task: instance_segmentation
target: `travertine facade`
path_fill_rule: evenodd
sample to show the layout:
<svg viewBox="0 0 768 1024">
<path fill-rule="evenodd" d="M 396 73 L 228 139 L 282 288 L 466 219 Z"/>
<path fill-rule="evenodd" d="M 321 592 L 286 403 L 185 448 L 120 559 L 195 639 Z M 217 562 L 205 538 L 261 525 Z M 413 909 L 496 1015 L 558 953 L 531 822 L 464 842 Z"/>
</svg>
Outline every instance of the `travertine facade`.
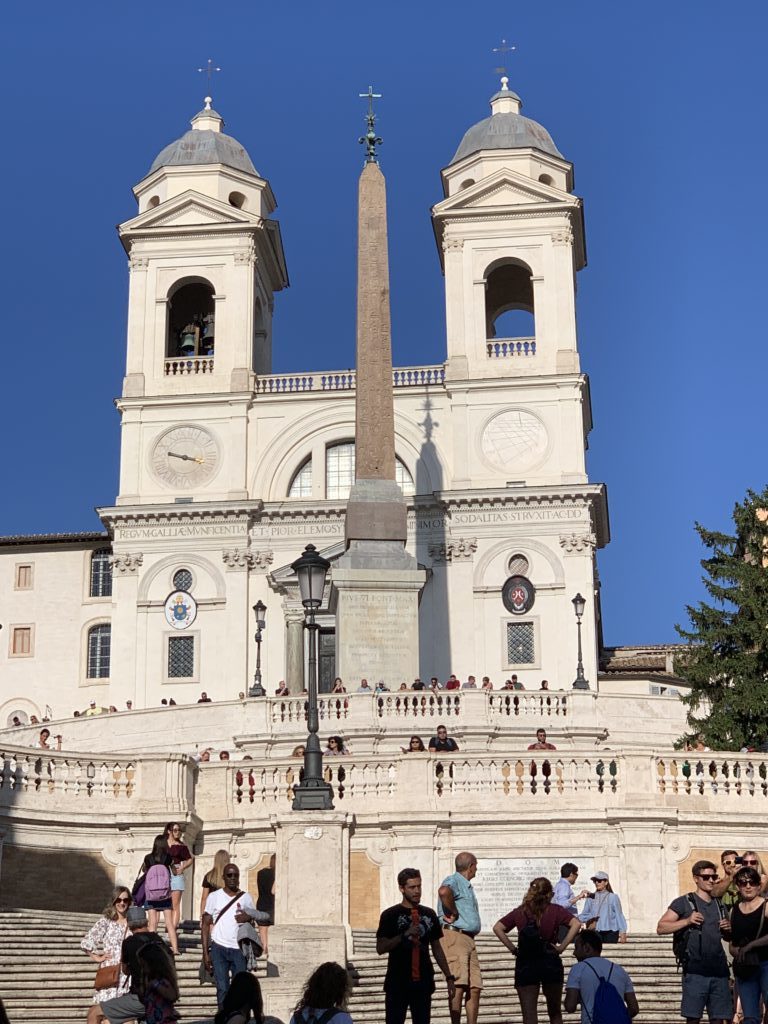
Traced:
<svg viewBox="0 0 768 1024">
<path fill-rule="evenodd" d="M 34 654 L 20 659 L 5 645 L 0 713 L 68 713 L 96 693 L 100 704 L 156 706 L 162 697 L 190 703 L 205 689 L 221 700 L 248 688 L 255 662 L 253 604 L 260 598 L 268 610 L 262 657 L 263 678 L 271 688 L 283 677 L 295 693 L 304 685 L 304 649 L 297 589 L 290 565 L 309 540 L 334 562 L 343 552 L 345 504 L 353 475 L 355 373 L 325 370 L 273 375 L 272 356 L 287 340 L 273 342 L 273 294 L 288 284 L 272 189 L 208 103 L 183 139 L 165 148 L 135 190 L 139 214 L 118 229 L 130 261 L 126 373 L 118 406 L 121 417 L 120 488 L 114 506 L 100 510 L 115 561 L 112 594 L 98 609 L 110 631 L 107 674 L 103 645 L 96 677 L 88 666 L 90 596 L 79 596 L 87 568 L 65 553 L 82 545 L 63 545 L 56 570 L 33 538 L 0 545 L 1 586 L 9 592 L 6 621 L 35 625 Z M 517 97 L 504 86 L 492 101 L 492 116 L 470 129 L 452 162 L 442 172 L 444 198 L 433 208 L 433 224 L 445 277 L 447 331 L 445 364 L 394 369 L 392 382 L 397 479 L 408 500 L 407 549 L 426 575 L 418 611 L 418 674 L 489 676 L 498 684 L 514 670 L 529 688 L 543 679 L 567 687 L 576 673 L 576 629 L 571 600 L 578 591 L 587 598 L 583 627 L 585 676 L 596 686 L 601 613 L 594 553 L 610 539 L 604 488 L 588 481 L 584 452 L 591 421 L 588 381 L 580 368 L 575 323 L 575 275 L 585 262 L 581 200 L 572 195 L 572 169 L 543 128 L 521 116 Z M 320 688 L 327 689 L 335 673 L 333 606 L 321 608 Z M 196 603 L 196 617 L 181 632 L 164 615 L 164 601 L 183 583 Z M 512 612 L 501 601 L 502 585 L 513 574 L 528 577 L 535 588 L 534 606 Z M 12 585 L 16 562 L 34 562 L 33 615 Z M 71 596 L 56 617 L 56 629 L 43 628 L 57 586 Z M 346 667 L 350 687 L 371 670 L 362 660 Z M 514 314 L 529 317 L 524 336 L 506 319 Z"/>
</svg>

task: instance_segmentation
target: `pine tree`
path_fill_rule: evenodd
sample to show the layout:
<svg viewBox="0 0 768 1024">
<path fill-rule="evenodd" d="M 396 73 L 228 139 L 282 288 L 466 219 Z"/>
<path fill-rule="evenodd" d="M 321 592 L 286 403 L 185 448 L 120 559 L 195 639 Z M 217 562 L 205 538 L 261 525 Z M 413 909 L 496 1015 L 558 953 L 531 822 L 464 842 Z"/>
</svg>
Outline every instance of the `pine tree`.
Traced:
<svg viewBox="0 0 768 1024">
<path fill-rule="evenodd" d="M 696 607 L 686 607 L 691 629 L 675 628 L 689 646 L 676 660 L 675 671 L 690 683 L 690 693 L 682 698 L 689 708 L 688 721 L 694 733 L 702 733 L 706 744 L 714 750 L 739 750 L 744 747 L 760 747 L 768 741 L 768 490 L 767 486 L 760 495 L 749 490 L 743 502 L 735 504 L 733 515 L 734 535 L 708 530 L 698 523 L 695 528 L 710 555 L 700 562 L 705 572 L 703 580 L 707 592 L 713 603 L 700 602 Z"/>
</svg>

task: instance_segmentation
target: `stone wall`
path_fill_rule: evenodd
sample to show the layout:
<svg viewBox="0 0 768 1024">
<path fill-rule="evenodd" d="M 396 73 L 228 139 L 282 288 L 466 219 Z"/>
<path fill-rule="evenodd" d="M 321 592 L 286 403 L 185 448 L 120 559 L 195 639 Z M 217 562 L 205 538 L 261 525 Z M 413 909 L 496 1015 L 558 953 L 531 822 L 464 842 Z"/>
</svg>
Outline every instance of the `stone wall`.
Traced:
<svg viewBox="0 0 768 1024">
<path fill-rule="evenodd" d="M 3 843 L 0 877 L 0 907 L 22 907 L 28 909 L 42 909 L 100 913 L 107 904 L 113 887 L 116 883 L 115 868 L 100 854 L 91 850 L 77 850 L 66 846 L 43 848 Z M 61 841 L 62 836 L 54 834 L 54 841 Z"/>
</svg>

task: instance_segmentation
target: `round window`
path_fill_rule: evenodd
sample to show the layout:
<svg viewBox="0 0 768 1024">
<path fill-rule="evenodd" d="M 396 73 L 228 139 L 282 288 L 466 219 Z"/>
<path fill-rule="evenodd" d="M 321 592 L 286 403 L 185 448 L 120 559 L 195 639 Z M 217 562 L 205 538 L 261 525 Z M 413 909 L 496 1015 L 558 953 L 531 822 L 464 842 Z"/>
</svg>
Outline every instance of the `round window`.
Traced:
<svg viewBox="0 0 768 1024">
<path fill-rule="evenodd" d="M 190 570 L 184 568 L 177 571 L 173 577 L 173 585 L 174 589 L 186 592 L 190 591 L 193 582 L 193 578 Z"/>
</svg>

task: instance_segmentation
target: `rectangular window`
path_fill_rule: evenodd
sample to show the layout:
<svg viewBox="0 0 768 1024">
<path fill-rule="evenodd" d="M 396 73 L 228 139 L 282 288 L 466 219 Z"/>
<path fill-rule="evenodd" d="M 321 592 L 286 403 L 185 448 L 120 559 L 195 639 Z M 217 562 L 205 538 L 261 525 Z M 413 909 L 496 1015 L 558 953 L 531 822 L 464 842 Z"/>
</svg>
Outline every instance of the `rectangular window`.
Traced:
<svg viewBox="0 0 768 1024">
<path fill-rule="evenodd" d="M 534 665 L 536 660 L 534 624 L 530 622 L 506 622 L 506 644 L 507 662 L 509 666 L 517 666 Z"/>
<path fill-rule="evenodd" d="M 12 657 L 16 657 L 31 656 L 33 652 L 32 644 L 33 640 L 33 626 L 13 626 L 11 629 L 11 649 L 10 653 Z"/>
<path fill-rule="evenodd" d="M 168 678 L 194 678 L 194 658 L 195 654 L 194 643 L 194 636 L 173 636 L 168 638 Z"/>
<path fill-rule="evenodd" d="M 17 564 L 15 568 L 15 590 L 31 590 L 33 586 L 33 568 L 32 564 Z"/>
<path fill-rule="evenodd" d="M 109 597 L 112 593 L 112 571 L 111 552 L 107 549 L 102 549 L 93 552 L 91 559 L 89 596 L 94 597 Z"/>
<path fill-rule="evenodd" d="M 102 623 L 91 628 L 88 633 L 88 653 L 87 678 L 110 678 L 111 643 L 111 623 Z"/>
</svg>

